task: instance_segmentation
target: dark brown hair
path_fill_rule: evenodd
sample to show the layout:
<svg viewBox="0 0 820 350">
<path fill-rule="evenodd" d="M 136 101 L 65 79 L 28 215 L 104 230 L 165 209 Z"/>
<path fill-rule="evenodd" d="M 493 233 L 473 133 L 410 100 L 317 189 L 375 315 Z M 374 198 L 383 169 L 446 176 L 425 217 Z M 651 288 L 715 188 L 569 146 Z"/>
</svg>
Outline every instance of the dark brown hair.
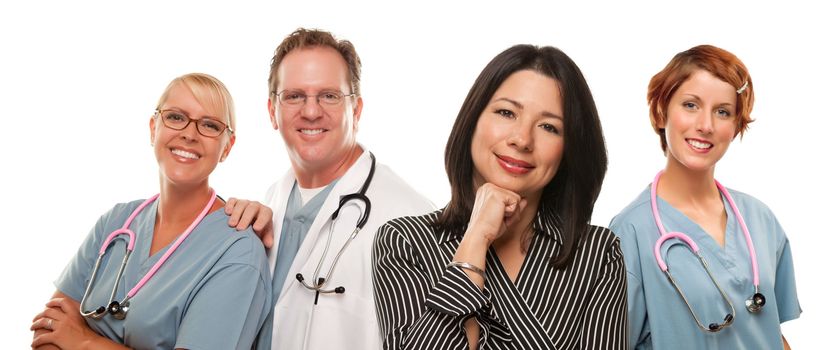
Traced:
<svg viewBox="0 0 820 350">
<path fill-rule="evenodd" d="M 552 258 L 552 263 L 560 268 L 566 266 L 572 259 L 579 242 L 585 238 L 589 231 L 588 227 L 594 204 L 600 191 L 607 166 L 607 158 L 603 134 L 594 100 L 582 72 L 569 57 L 557 48 L 528 45 L 516 45 L 504 51 L 491 60 L 479 75 L 469 92 L 455 120 L 445 151 L 445 167 L 451 187 L 451 200 L 436 224 L 438 228 L 453 232 L 464 231 L 469 221 L 475 198 L 474 177 L 474 166 L 471 153 L 471 144 L 479 117 L 500 85 L 512 74 L 524 70 L 533 70 L 556 80 L 560 87 L 565 129 L 562 161 L 556 174 L 543 190 L 538 209 L 542 215 L 550 211 L 557 213 L 561 219 L 562 233 L 562 245 L 558 255 Z"/>
</svg>

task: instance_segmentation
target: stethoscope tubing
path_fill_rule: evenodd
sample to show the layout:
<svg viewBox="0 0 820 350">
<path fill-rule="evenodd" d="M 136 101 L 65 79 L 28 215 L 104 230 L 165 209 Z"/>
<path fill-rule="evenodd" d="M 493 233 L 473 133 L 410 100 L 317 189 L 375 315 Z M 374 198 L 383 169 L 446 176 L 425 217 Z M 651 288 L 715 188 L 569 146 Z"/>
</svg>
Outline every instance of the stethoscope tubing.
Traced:
<svg viewBox="0 0 820 350">
<path fill-rule="evenodd" d="M 211 189 L 211 195 L 209 201 L 197 217 L 175 241 L 172 245 L 152 267 L 140 281 L 130 290 L 126 296 L 126 299 L 130 299 L 145 285 L 147 281 L 151 279 L 156 272 L 177 249 L 187 237 L 191 234 L 194 229 L 203 219 L 207 215 L 216 199 L 216 192 Z"/>
<path fill-rule="evenodd" d="M 699 254 L 699 247 L 689 236 L 679 232 L 668 233 L 662 222 L 657 203 L 657 188 L 660 177 L 664 171 L 660 171 L 656 175 L 652 183 L 650 192 L 652 211 L 654 220 L 659 230 L 660 238 L 655 242 L 654 253 L 656 261 L 662 271 L 666 272 L 668 268 L 661 255 L 660 250 L 662 243 L 671 238 L 677 238 L 683 240 L 690 248 L 695 253 Z M 750 261 L 752 266 L 753 282 L 756 292 L 759 291 L 759 269 L 756 257 L 756 252 L 752 241 L 751 236 L 744 219 L 728 191 L 728 190 L 716 180 L 714 182 L 719 190 L 727 200 L 744 234 L 746 243 L 750 256 Z"/>
<path fill-rule="evenodd" d="M 131 223 L 140 212 L 148 205 L 154 201 L 159 197 L 158 193 L 143 202 L 131 213 L 121 228 L 116 230 L 109 234 L 109 235 L 104 242 L 99 251 L 100 256 L 104 255 L 109 245 L 115 238 L 121 234 L 127 234 L 129 238 L 127 246 L 127 251 L 132 252 L 136 241 L 134 232 L 129 229 Z"/>
<path fill-rule="evenodd" d="M 131 223 L 140 212 L 148 205 L 157 199 L 160 194 L 156 194 L 143 202 L 131 213 L 124 223 L 122 227 L 110 233 L 101 246 L 89 281 L 81 301 L 80 312 L 84 317 L 91 317 L 95 319 L 101 318 L 105 315 L 106 311 L 105 307 L 100 307 L 91 311 L 85 311 L 85 303 L 95 283 L 98 271 L 104 256 L 111 243 L 117 239 L 123 239 L 120 235 L 127 235 L 128 239 L 125 254 L 120 264 L 110 296 L 106 305 L 110 305 L 114 300 L 115 296 L 120 284 L 122 275 L 135 245 L 136 237 L 135 233 L 129 229 Z"/>
<path fill-rule="evenodd" d="M 123 305 L 124 313 L 127 312 L 128 303 L 154 275 L 158 270 L 192 232 L 209 212 L 217 198 L 215 190 L 210 189 L 211 194 L 208 202 L 196 218 L 174 242 L 151 268 L 127 294 L 123 300 L 119 302 L 114 301 L 124 270 L 135 246 L 136 234 L 129 228 L 132 222 L 141 211 L 160 196 L 157 194 L 146 200 L 137 207 L 126 220 L 122 227 L 109 234 L 101 247 L 93 271 L 80 304 L 80 312 L 83 316 L 98 319 L 102 318 L 109 310 L 103 306 L 91 311 L 85 311 L 85 303 L 95 283 L 97 273 L 104 255 L 111 243 L 116 239 L 122 239 L 120 235 L 128 235 L 128 242 L 125 253 L 117 273 L 112 291 L 107 304 L 109 307 L 115 303 L 119 309 Z"/>
<path fill-rule="evenodd" d="M 660 177 L 664 171 L 660 171 L 655 177 L 652 183 L 650 193 L 653 218 L 659 231 L 660 237 L 654 244 L 654 256 L 659 267 L 671 283 L 684 302 L 699 328 L 708 332 L 717 332 L 731 325 L 736 315 L 734 305 L 711 271 L 697 244 L 687 235 L 681 232 L 667 232 L 662 222 L 657 203 L 657 188 Z M 724 317 L 723 323 L 710 323 L 707 328 L 697 316 L 688 299 L 672 275 L 660 252 L 660 248 L 665 241 L 675 238 L 683 241 L 687 247 L 699 260 L 703 268 L 707 273 L 713 285 L 717 288 L 731 312 Z M 753 314 L 759 312 L 765 304 L 765 296 L 759 291 L 759 273 L 755 249 L 747 226 L 733 199 L 726 188 L 715 179 L 716 187 L 727 200 L 744 235 L 751 260 L 754 287 L 755 293 L 745 301 L 746 309 Z"/>
<path fill-rule="evenodd" d="M 724 319 L 725 323 L 718 326 L 712 326 L 718 324 L 714 323 L 708 327 L 702 323 L 695 313 L 688 299 L 685 294 L 672 276 L 668 269 L 664 271 L 668 279 L 672 284 L 687 306 L 689 312 L 696 322 L 699 328 L 709 332 L 716 332 L 732 324 L 734 320 L 735 310 L 734 306 L 725 292 L 720 286 L 709 268 L 707 263 L 700 253 L 693 252 L 697 257 L 713 283 L 716 286 L 724 301 L 730 307 L 730 313 Z"/>
<path fill-rule="evenodd" d="M 756 256 L 756 252 L 750 233 L 743 217 L 740 213 L 733 199 L 723 185 L 716 180 L 715 181 L 716 185 L 726 198 L 732 209 L 735 216 L 743 231 L 747 246 L 749 251 L 753 274 L 753 283 L 756 290 L 758 290 L 759 284 L 759 267 Z"/>
<path fill-rule="evenodd" d="M 309 290 L 324 294 L 337 293 L 344 293 L 345 289 L 341 286 L 336 288 L 327 290 L 323 289 L 324 285 L 328 283 L 333 275 L 338 262 L 341 256 L 363 227 L 368 222 L 371 206 L 371 200 L 365 195 L 374 175 L 376 166 L 375 156 L 370 152 L 371 164 L 367 178 L 358 192 L 342 196 L 336 210 L 332 213 L 327 240 L 321 256 L 314 271 L 312 285 L 307 283 L 301 273 L 296 274 L 296 278 L 299 283 Z M 327 273 L 326 277 L 320 277 L 320 270 L 329 252 L 329 249 L 335 229 L 336 220 L 345 204 L 354 200 L 360 200 L 365 206 L 361 211 L 355 227 L 335 256 Z"/>
<path fill-rule="evenodd" d="M 320 268 L 323 264 L 329 250 L 329 244 L 326 244 L 324 251 L 314 272 L 314 286 L 307 286 L 309 289 L 314 290 L 321 289 L 326 281 L 330 280 L 319 277 Z M 335 255 L 327 274 L 328 278 L 332 275 L 340 258 L 342 251 L 343 253 L 361 229 L 356 227 L 340 249 L 340 253 Z M 332 220 L 328 238 L 329 243 L 331 239 L 335 224 L 335 220 Z"/>
<path fill-rule="evenodd" d="M 654 255 L 659 267 L 666 276 L 684 302 L 699 328 L 707 332 L 718 332 L 732 324 L 736 315 L 734 306 L 726 293 L 712 273 L 707 262 L 700 252 L 700 248 L 689 236 L 681 232 L 667 232 L 660 217 L 657 202 L 657 188 L 660 177 L 664 171 L 660 171 L 653 180 L 650 191 L 651 203 L 653 217 L 659 231 L 660 237 L 654 244 Z M 672 275 L 660 252 L 660 248 L 664 242 L 671 239 L 678 239 L 683 241 L 688 249 L 697 257 L 703 268 L 707 273 L 712 283 L 718 290 L 722 298 L 731 311 L 724 318 L 722 323 L 715 322 L 705 326 L 697 316 L 688 299 Z M 751 299 L 747 300 L 747 310 L 751 312 L 758 312 L 765 302 L 765 298 L 759 293 L 756 260 L 750 235 L 740 213 L 727 190 L 715 179 L 716 186 L 719 190 L 728 200 L 735 216 L 740 224 L 747 239 L 747 245 L 750 249 L 751 260 L 753 265 L 754 283 L 755 293 Z M 764 300 L 761 304 L 753 303 L 758 296 Z"/>
</svg>

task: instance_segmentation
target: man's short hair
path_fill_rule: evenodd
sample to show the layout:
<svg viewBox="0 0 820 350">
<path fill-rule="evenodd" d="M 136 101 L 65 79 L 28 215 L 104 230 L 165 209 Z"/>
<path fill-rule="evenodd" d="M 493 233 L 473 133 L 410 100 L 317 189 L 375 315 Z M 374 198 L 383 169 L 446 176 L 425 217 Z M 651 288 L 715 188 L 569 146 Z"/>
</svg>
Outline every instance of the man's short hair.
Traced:
<svg viewBox="0 0 820 350">
<path fill-rule="evenodd" d="M 361 61 L 352 43 L 347 40 L 339 40 L 334 37 L 332 33 L 317 29 L 312 29 L 298 28 L 284 39 L 276 49 L 275 53 L 271 61 L 268 83 L 269 89 L 269 96 L 276 93 L 278 81 L 278 70 L 281 63 L 287 54 L 297 49 L 303 48 L 323 46 L 331 48 L 337 51 L 345 61 L 348 67 L 348 80 L 353 94 L 360 96 L 360 87 Z"/>
</svg>

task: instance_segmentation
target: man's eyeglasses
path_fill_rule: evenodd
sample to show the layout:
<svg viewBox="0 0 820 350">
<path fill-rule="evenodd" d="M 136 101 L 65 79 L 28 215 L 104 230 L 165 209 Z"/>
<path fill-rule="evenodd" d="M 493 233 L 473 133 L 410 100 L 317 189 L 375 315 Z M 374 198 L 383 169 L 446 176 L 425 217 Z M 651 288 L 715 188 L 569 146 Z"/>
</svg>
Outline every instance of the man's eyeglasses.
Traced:
<svg viewBox="0 0 820 350">
<path fill-rule="evenodd" d="M 308 98 L 315 98 L 318 104 L 325 106 L 336 106 L 340 104 L 345 97 L 355 96 L 355 93 L 346 94 L 336 91 L 324 91 L 314 95 L 308 95 L 300 91 L 284 90 L 278 93 L 273 94 L 278 97 L 280 102 L 286 105 L 293 106 L 303 106 L 306 102 Z"/>
<path fill-rule="evenodd" d="M 184 113 L 176 110 L 155 110 L 154 117 L 159 117 L 164 125 L 169 128 L 175 130 L 183 130 L 193 121 L 199 134 L 206 137 L 213 138 L 220 136 L 226 129 L 231 133 L 234 131 L 228 126 L 220 121 L 207 118 L 197 119 L 192 119 Z"/>
</svg>

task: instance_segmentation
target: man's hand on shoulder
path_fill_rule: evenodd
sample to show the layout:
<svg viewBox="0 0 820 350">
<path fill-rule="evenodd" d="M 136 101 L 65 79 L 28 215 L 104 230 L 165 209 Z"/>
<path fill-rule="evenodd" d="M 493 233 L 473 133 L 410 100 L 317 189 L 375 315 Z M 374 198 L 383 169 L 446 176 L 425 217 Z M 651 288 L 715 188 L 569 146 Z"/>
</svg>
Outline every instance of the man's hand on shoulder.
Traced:
<svg viewBox="0 0 820 350">
<path fill-rule="evenodd" d="M 273 244 L 272 209 L 256 201 L 251 201 L 242 199 L 230 198 L 227 202 L 224 208 L 226 214 L 230 216 L 228 223 L 230 227 L 234 227 L 238 230 L 243 230 L 252 225 L 252 229 L 262 241 L 265 247 L 271 248 Z"/>
</svg>

